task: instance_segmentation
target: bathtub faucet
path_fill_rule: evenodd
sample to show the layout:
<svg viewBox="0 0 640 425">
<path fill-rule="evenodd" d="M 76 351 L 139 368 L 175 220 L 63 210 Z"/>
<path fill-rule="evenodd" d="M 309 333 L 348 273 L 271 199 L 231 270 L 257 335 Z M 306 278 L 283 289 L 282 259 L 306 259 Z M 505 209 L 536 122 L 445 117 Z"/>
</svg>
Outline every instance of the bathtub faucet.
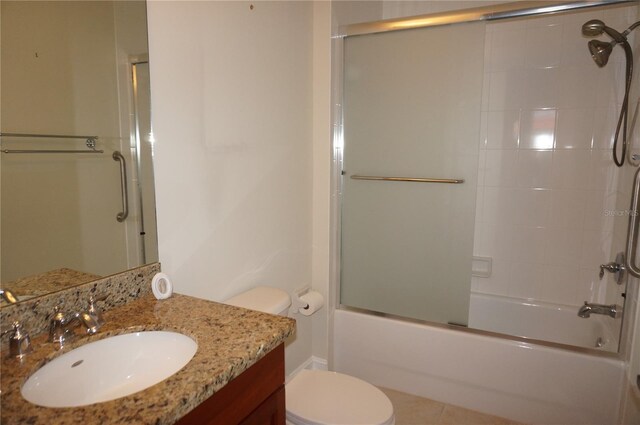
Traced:
<svg viewBox="0 0 640 425">
<path fill-rule="evenodd" d="M 600 314 L 607 315 L 613 318 L 619 317 L 621 313 L 621 309 L 617 304 L 608 305 L 592 303 L 585 301 L 583 306 L 581 306 L 578 312 L 578 316 L 582 318 L 589 318 L 591 314 Z"/>
</svg>

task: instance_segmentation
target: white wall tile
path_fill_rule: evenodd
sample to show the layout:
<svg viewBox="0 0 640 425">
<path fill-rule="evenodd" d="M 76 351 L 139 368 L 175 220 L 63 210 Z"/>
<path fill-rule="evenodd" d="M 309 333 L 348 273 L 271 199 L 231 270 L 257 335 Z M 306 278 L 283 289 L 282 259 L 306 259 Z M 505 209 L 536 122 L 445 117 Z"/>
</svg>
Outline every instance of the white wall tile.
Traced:
<svg viewBox="0 0 640 425">
<path fill-rule="evenodd" d="M 605 229 L 606 230 L 612 230 L 616 212 L 617 210 L 615 204 L 611 205 L 611 198 L 604 198 L 602 192 L 597 190 L 589 190 L 584 193 L 586 193 L 584 213 L 584 229 L 594 231 Z"/>
<path fill-rule="evenodd" d="M 586 67 L 578 65 L 569 65 L 560 67 L 560 73 L 559 77 L 560 81 L 557 107 L 562 108 L 580 108 L 595 105 L 598 100 L 597 93 L 597 67 L 595 64 L 591 67 Z"/>
<path fill-rule="evenodd" d="M 490 224 L 514 224 L 516 217 L 516 211 L 515 198 L 516 190 L 515 188 L 493 187 L 486 186 L 484 190 L 484 221 Z"/>
<path fill-rule="evenodd" d="M 493 111 L 489 111 L 486 115 L 487 140 L 486 149 L 514 149 L 518 148 L 518 143 L 520 128 L 520 110 Z"/>
<path fill-rule="evenodd" d="M 504 261 L 494 260 L 492 263 L 492 275 L 488 278 L 483 278 L 478 281 L 479 292 L 488 294 L 503 295 L 508 293 L 509 279 L 509 263 Z"/>
<path fill-rule="evenodd" d="M 494 31 L 491 36 L 491 46 L 490 59 L 487 68 L 492 72 L 508 71 L 522 68 L 524 64 L 527 52 L 522 47 L 526 42 L 526 29 L 523 27 L 518 29 L 500 30 Z"/>
<path fill-rule="evenodd" d="M 587 203 L 588 191 L 584 190 L 565 189 L 553 188 L 552 193 L 551 215 L 550 219 L 553 224 L 559 228 L 572 228 L 583 229 L 585 218 L 585 210 Z"/>
<path fill-rule="evenodd" d="M 593 126 L 593 148 L 609 150 L 613 147 L 614 133 L 616 128 L 619 110 L 617 105 L 609 106 L 600 106 L 595 108 L 594 107 Z"/>
<path fill-rule="evenodd" d="M 529 109 L 540 108 L 552 108 L 557 107 L 559 101 L 560 87 L 561 81 L 559 77 L 561 73 L 561 69 L 556 67 L 546 68 L 529 68 L 524 69 L 523 75 L 525 79 L 524 84 L 524 92 L 525 100 L 524 107 Z"/>
<path fill-rule="evenodd" d="M 526 263 L 510 263 L 509 279 L 509 283 L 507 295 L 512 297 L 530 299 L 535 299 L 539 298 L 541 285 L 544 278 L 544 272 L 538 265 Z"/>
<path fill-rule="evenodd" d="M 516 232 L 514 230 L 513 226 L 487 224 L 483 226 L 482 237 L 481 235 L 482 241 L 480 247 L 480 251 L 482 255 L 492 257 L 494 260 L 508 262 L 512 260 L 513 253 L 512 248 L 514 244 Z"/>
<path fill-rule="evenodd" d="M 520 150 L 518 154 L 516 172 L 516 182 L 519 187 L 534 188 L 551 188 L 552 184 L 552 173 L 551 175 L 553 154 L 552 150 Z"/>
<path fill-rule="evenodd" d="M 529 67 L 543 68 L 559 66 L 562 55 L 562 43 L 557 42 L 562 39 L 563 26 L 557 23 L 556 24 L 542 25 L 530 27 L 526 30 L 525 65 Z"/>
<path fill-rule="evenodd" d="M 518 150 L 487 150 L 485 153 L 486 158 L 485 162 L 484 179 L 484 186 L 499 186 L 506 187 L 515 185 L 516 171 L 518 154 Z"/>
<path fill-rule="evenodd" d="M 554 188 L 577 189 L 588 189 L 589 185 L 591 170 L 591 152 L 587 150 L 555 150 L 553 156 L 552 176 Z"/>
<path fill-rule="evenodd" d="M 620 176 L 611 159 L 611 146 L 621 100 L 624 75 L 623 49 L 616 48 L 607 67 L 601 69 L 594 64 L 587 49 L 588 38 L 581 35 L 581 25 L 590 19 L 604 19 L 602 10 L 587 10 L 577 13 L 553 15 L 546 18 L 492 23 L 487 26 L 487 45 L 485 51 L 486 80 L 483 95 L 486 125 L 486 140 L 484 131 L 480 140 L 486 143 L 486 154 L 480 165 L 485 185 L 479 185 L 483 207 L 474 253 L 491 256 L 498 262 L 497 273 L 491 283 L 479 278 L 477 290 L 508 296 L 577 305 L 585 301 L 600 302 L 615 295 L 608 278 L 600 281 L 597 276 L 599 264 L 612 260 L 612 244 L 623 245 L 625 230 L 621 224 L 614 234 L 615 212 L 628 208 L 620 205 L 619 191 L 628 189 L 618 187 Z M 634 17 L 620 17 L 613 11 L 611 22 L 630 20 Z"/>
<path fill-rule="evenodd" d="M 548 234 L 546 228 L 542 227 L 519 226 L 511 230 L 513 234 L 510 239 L 514 241 L 509 254 L 512 261 L 525 263 L 534 264 L 539 268 L 545 263 L 545 254 L 547 249 L 546 242 Z"/>
<path fill-rule="evenodd" d="M 493 111 L 498 110 L 518 109 L 523 105 L 524 81 L 522 70 L 510 70 L 508 71 L 491 72 L 489 75 L 489 97 L 488 109 Z"/>
<path fill-rule="evenodd" d="M 545 267 L 544 277 L 540 286 L 539 299 L 543 301 L 572 305 L 577 304 L 576 300 L 577 296 L 579 280 L 579 269 L 577 266 L 563 265 L 554 265 Z"/>
<path fill-rule="evenodd" d="M 552 226 L 546 229 L 547 236 L 546 238 L 545 265 L 555 265 L 559 266 L 564 265 L 569 266 L 573 265 L 578 266 L 582 257 L 582 229 L 576 228 L 572 228 L 568 229 L 559 227 Z"/>
<path fill-rule="evenodd" d="M 615 259 L 615 253 L 612 253 L 611 241 L 613 236 L 612 232 L 592 231 L 585 231 L 583 235 L 580 265 L 583 267 L 597 267 L 601 264 L 607 263 Z"/>
<path fill-rule="evenodd" d="M 605 303 L 607 280 L 599 278 L 599 267 L 593 267 L 589 268 L 585 267 L 580 269 L 579 283 L 576 296 L 577 298 L 577 303 L 580 304 L 586 301 L 593 303 Z"/>
<path fill-rule="evenodd" d="M 519 188 L 514 191 L 512 200 L 514 213 L 513 223 L 521 225 L 535 227 L 540 226 L 542 227 L 550 225 L 551 199 L 551 191 L 542 189 L 525 189 Z"/>
<path fill-rule="evenodd" d="M 620 168 L 615 165 L 612 159 L 612 150 L 593 150 L 591 156 L 591 160 L 589 180 L 589 187 L 593 190 L 602 191 L 605 195 L 615 193 L 618 188 L 618 181 L 620 170 Z M 620 141 L 618 145 L 618 156 L 620 159 L 621 155 L 622 141 Z"/>
<path fill-rule="evenodd" d="M 520 149 L 552 149 L 554 146 L 556 119 L 556 110 L 550 109 L 527 109 L 520 112 L 520 126 L 519 145 Z"/>
<path fill-rule="evenodd" d="M 593 108 L 582 108 L 578 109 L 564 109 L 558 110 L 557 116 L 556 137 L 556 148 L 561 149 L 590 149 L 592 146 L 594 123 L 594 112 Z"/>
</svg>

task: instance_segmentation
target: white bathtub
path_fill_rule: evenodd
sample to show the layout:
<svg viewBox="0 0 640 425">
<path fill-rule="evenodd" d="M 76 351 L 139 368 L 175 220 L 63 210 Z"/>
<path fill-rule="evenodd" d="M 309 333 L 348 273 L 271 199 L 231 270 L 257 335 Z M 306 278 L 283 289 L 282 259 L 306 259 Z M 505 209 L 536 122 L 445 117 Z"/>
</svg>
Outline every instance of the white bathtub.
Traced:
<svg viewBox="0 0 640 425">
<path fill-rule="evenodd" d="M 623 362 L 613 358 L 576 352 L 444 328 L 419 324 L 337 309 L 334 315 L 334 333 L 333 366 L 335 370 L 357 376 L 375 384 L 527 423 L 546 424 L 585 424 L 604 425 L 617 423 L 619 405 L 623 380 Z"/>
<path fill-rule="evenodd" d="M 577 312 L 579 307 L 537 302 L 527 302 L 519 299 L 475 293 L 471 292 L 469 315 L 469 327 L 511 335 L 560 343 L 565 344 L 614 352 L 617 351 L 619 335 L 614 329 L 620 329 L 620 318 L 614 319 L 608 316 L 598 315 L 592 315 L 588 318 L 579 318 Z M 600 341 L 601 347 L 597 346 Z"/>
</svg>

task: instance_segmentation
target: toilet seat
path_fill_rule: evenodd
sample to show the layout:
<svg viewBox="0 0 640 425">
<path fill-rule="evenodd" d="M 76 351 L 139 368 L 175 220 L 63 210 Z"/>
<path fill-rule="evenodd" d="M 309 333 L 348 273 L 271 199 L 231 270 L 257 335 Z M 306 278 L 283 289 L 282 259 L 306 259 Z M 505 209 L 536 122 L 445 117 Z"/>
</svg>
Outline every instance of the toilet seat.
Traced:
<svg viewBox="0 0 640 425">
<path fill-rule="evenodd" d="M 296 425 L 394 425 L 394 418 L 392 404 L 386 395 L 376 387 L 360 379 L 340 373 L 305 369 L 299 372 L 286 386 L 286 400 L 287 420 Z"/>
</svg>

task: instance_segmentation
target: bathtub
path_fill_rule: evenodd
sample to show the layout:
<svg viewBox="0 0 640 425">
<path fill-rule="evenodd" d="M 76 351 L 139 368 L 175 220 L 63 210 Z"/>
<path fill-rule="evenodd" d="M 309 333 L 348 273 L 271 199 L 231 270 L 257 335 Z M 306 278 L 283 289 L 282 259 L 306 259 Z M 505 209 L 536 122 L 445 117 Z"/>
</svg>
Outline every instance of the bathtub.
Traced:
<svg viewBox="0 0 640 425">
<path fill-rule="evenodd" d="M 586 424 L 601 425 L 617 423 L 623 376 L 623 363 L 610 353 L 589 354 L 448 328 L 421 324 L 345 310 L 336 310 L 334 314 L 333 339 L 333 370 L 357 376 L 374 384 L 526 423 L 547 424 Z"/>
<path fill-rule="evenodd" d="M 613 352 L 617 352 L 619 335 L 614 329 L 620 329 L 620 318 L 614 319 L 608 316 L 598 315 L 592 315 L 588 318 L 579 318 L 577 312 L 579 307 L 556 304 L 536 302 L 529 302 L 519 299 L 476 293 L 472 292 L 470 297 L 469 318 L 469 327 L 472 328 L 564 344 Z"/>
</svg>

